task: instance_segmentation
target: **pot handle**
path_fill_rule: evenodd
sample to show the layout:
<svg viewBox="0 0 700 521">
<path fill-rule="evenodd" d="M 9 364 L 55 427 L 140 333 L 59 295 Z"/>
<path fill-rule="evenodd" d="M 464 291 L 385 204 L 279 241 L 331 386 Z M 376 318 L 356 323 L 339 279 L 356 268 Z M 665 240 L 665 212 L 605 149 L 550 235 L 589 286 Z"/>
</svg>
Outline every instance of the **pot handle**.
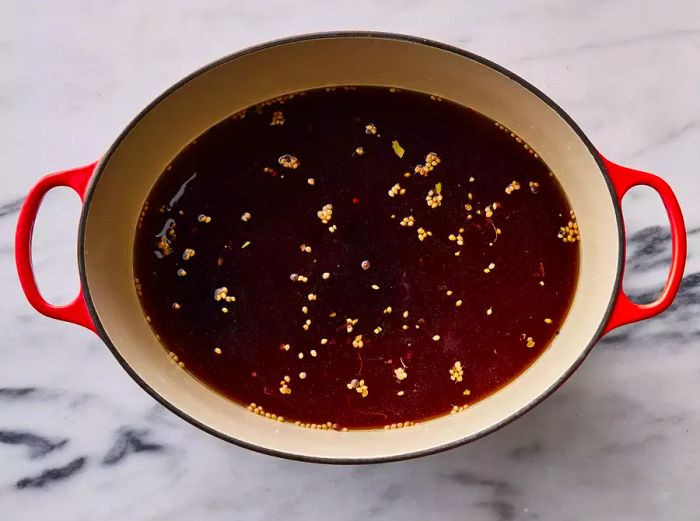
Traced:
<svg viewBox="0 0 700 521">
<path fill-rule="evenodd" d="M 615 303 L 608 321 L 603 331 L 603 335 L 615 328 L 620 326 L 649 318 L 662 312 L 669 307 L 678 292 L 682 279 L 686 260 L 687 246 L 686 230 L 681 209 L 677 199 L 670 186 L 662 179 L 655 175 L 626 167 L 613 163 L 600 155 L 611 180 L 620 205 L 624 195 L 631 188 L 638 185 L 645 185 L 650 187 L 658 193 L 666 210 L 669 219 L 672 243 L 672 250 L 670 271 L 664 288 L 656 301 L 646 304 L 637 304 L 631 301 L 623 291 L 621 278 Z"/>
<path fill-rule="evenodd" d="M 68 304 L 61 306 L 52 305 L 43 298 L 37 286 L 33 271 L 31 251 L 33 230 L 38 211 L 45 194 L 55 187 L 64 186 L 72 188 L 80 197 L 83 202 L 88 182 L 96 168 L 97 162 L 85 166 L 48 175 L 39 180 L 35 186 L 30 190 L 19 212 L 15 238 L 15 257 L 20 283 L 28 301 L 37 311 L 49 317 L 83 326 L 96 333 L 95 327 L 88 311 L 82 289 L 76 298 Z"/>
</svg>

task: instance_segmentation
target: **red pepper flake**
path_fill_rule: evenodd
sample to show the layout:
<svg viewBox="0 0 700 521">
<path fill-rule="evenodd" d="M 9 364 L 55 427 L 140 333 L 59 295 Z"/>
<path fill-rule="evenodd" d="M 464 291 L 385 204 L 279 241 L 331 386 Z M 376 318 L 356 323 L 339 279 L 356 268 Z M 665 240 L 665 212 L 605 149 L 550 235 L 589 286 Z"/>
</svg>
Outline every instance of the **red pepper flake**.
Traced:
<svg viewBox="0 0 700 521">
<path fill-rule="evenodd" d="M 359 202 L 360 201 L 358 197 L 353 197 L 352 202 L 354 204 L 358 204 Z"/>
</svg>

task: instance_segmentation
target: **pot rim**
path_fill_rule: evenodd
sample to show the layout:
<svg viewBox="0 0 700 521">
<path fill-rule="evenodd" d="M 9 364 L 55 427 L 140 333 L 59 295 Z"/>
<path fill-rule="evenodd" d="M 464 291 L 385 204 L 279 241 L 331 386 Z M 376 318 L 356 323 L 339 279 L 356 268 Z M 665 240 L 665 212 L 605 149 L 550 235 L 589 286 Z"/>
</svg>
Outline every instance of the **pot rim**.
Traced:
<svg viewBox="0 0 700 521">
<path fill-rule="evenodd" d="M 476 54 L 454 46 L 425 38 L 397 33 L 370 31 L 332 31 L 302 34 L 273 40 L 249 47 L 222 57 L 203 66 L 176 82 L 152 101 L 133 118 L 111 145 L 97 165 L 86 189 L 78 229 L 78 259 L 79 275 L 88 312 L 94 324 L 96 332 L 122 367 L 136 383 L 154 399 L 173 413 L 198 428 L 220 439 L 241 447 L 265 454 L 291 460 L 318 463 L 327 463 L 347 465 L 389 462 L 408 460 L 445 451 L 479 439 L 500 429 L 528 412 L 555 392 L 579 367 L 601 336 L 613 310 L 624 267 L 625 257 L 624 223 L 620 206 L 610 177 L 604 163 L 596 149 L 581 129 L 563 109 L 539 89 L 508 69 Z M 339 458 L 301 455 L 264 447 L 235 438 L 219 431 L 189 415 L 158 394 L 131 366 L 119 352 L 104 329 L 94 306 L 86 273 L 84 244 L 86 223 L 95 187 L 102 173 L 104 166 L 121 143 L 144 116 L 168 96 L 195 78 L 222 64 L 255 52 L 287 44 L 313 40 L 335 38 L 370 38 L 415 43 L 454 53 L 482 64 L 502 74 L 534 94 L 559 115 L 576 134 L 592 155 L 607 185 L 615 215 L 618 232 L 618 260 L 615 276 L 607 306 L 594 333 L 577 359 L 554 383 L 536 398 L 501 421 L 484 430 L 441 445 L 397 455 L 376 457 L 351 457 Z"/>
</svg>

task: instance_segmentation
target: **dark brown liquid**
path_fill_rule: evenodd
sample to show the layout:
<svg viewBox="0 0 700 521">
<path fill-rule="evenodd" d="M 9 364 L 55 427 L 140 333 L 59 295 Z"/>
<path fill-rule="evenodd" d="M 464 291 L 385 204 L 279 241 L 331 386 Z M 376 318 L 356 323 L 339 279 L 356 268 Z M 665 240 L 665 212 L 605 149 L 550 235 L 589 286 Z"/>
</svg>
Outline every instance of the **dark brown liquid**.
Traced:
<svg viewBox="0 0 700 521">
<path fill-rule="evenodd" d="M 548 346 L 566 316 L 576 286 L 579 262 L 578 231 L 563 191 L 542 160 L 528 146 L 502 126 L 467 108 L 422 94 L 385 88 L 359 87 L 315 90 L 263 104 L 227 119 L 204 133 L 177 156 L 150 192 L 135 239 L 135 277 L 145 313 L 172 358 L 203 383 L 236 401 L 303 424 L 330 424 L 334 428 L 363 428 L 418 421 L 456 411 L 496 391 L 524 371 Z M 432 151 L 440 160 L 425 176 L 415 170 Z M 431 209 L 425 199 L 431 189 L 443 196 L 439 206 Z M 289 153 L 298 159 L 297 168 L 285 168 L 278 159 Z M 216 289 L 225 287 L 235 301 L 215 300 Z M 332 217 L 324 224 L 317 213 L 331 203 Z M 283 125 L 271 125 L 273 113 L 282 111 Z M 399 224 L 410 215 L 414 220 L 412 227 Z M 419 227 L 432 234 L 419 241 Z M 399 182 L 394 198 L 387 193 Z M 347 319 L 356 320 L 348 333 Z"/>
</svg>

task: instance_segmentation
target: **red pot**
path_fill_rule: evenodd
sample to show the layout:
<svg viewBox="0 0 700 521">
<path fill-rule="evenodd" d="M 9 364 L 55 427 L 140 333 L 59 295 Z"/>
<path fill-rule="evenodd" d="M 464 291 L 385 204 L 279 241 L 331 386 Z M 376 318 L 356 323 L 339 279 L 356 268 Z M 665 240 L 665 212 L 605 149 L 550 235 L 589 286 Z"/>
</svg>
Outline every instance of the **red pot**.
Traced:
<svg viewBox="0 0 700 521">
<path fill-rule="evenodd" d="M 21 284 L 30 303 L 46 316 L 84 326 L 99 335 L 131 376 L 150 394 L 181 417 L 220 438 L 264 452 L 306 460 L 352 463 L 394 460 L 437 451 L 484 436 L 530 409 L 557 388 L 575 370 L 600 336 L 619 326 L 652 317 L 670 306 L 679 288 L 686 258 L 686 234 L 680 207 L 670 187 L 659 177 L 612 163 L 599 154 L 573 120 L 549 98 L 515 74 L 476 55 L 446 45 L 412 37 L 375 33 L 331 33 L 303 36 L 269 43 L 230 55 L 190 75 L 165 92 L 132 121 L 99 162 L 43 177 L 30 192 L 21 210 L 16 233 L 16 260 Z M 171 159 L 192 139 L 222 119 L 243 108 L 286 93 L 327 85 L 386 85 L 427 92 L 467 105 L 505 125 L 535 148 L 557 176 L 576 212 L 582 239 L 580 281 L 572 307 L 558 337 L 527 371 L 501 390 L 462 413 L 432 420 L 410 429 L 333 433 L 304 429 L 265 420 L 218 395 L 169 362 L 169 358 L 144 319 L 133 284 L 132 259 L 134 233 L 140 209 L 152 185 Z M 84 201 L 79 230 L 78 257 L 82 290 L 68 306 L 54 306 L 45 301 L 38 291 L 31 265 L 31 235 L 37 212 L 45 192 L 59 185 L 73 188 Z M 670 272 L 664 290 L 654 303 L 634 304 L 622 291 L 625 236 L 620 202 L 628 189 L 644 184 L 658 191 L 670 221 L 673 247 Z"/>
</svg>

